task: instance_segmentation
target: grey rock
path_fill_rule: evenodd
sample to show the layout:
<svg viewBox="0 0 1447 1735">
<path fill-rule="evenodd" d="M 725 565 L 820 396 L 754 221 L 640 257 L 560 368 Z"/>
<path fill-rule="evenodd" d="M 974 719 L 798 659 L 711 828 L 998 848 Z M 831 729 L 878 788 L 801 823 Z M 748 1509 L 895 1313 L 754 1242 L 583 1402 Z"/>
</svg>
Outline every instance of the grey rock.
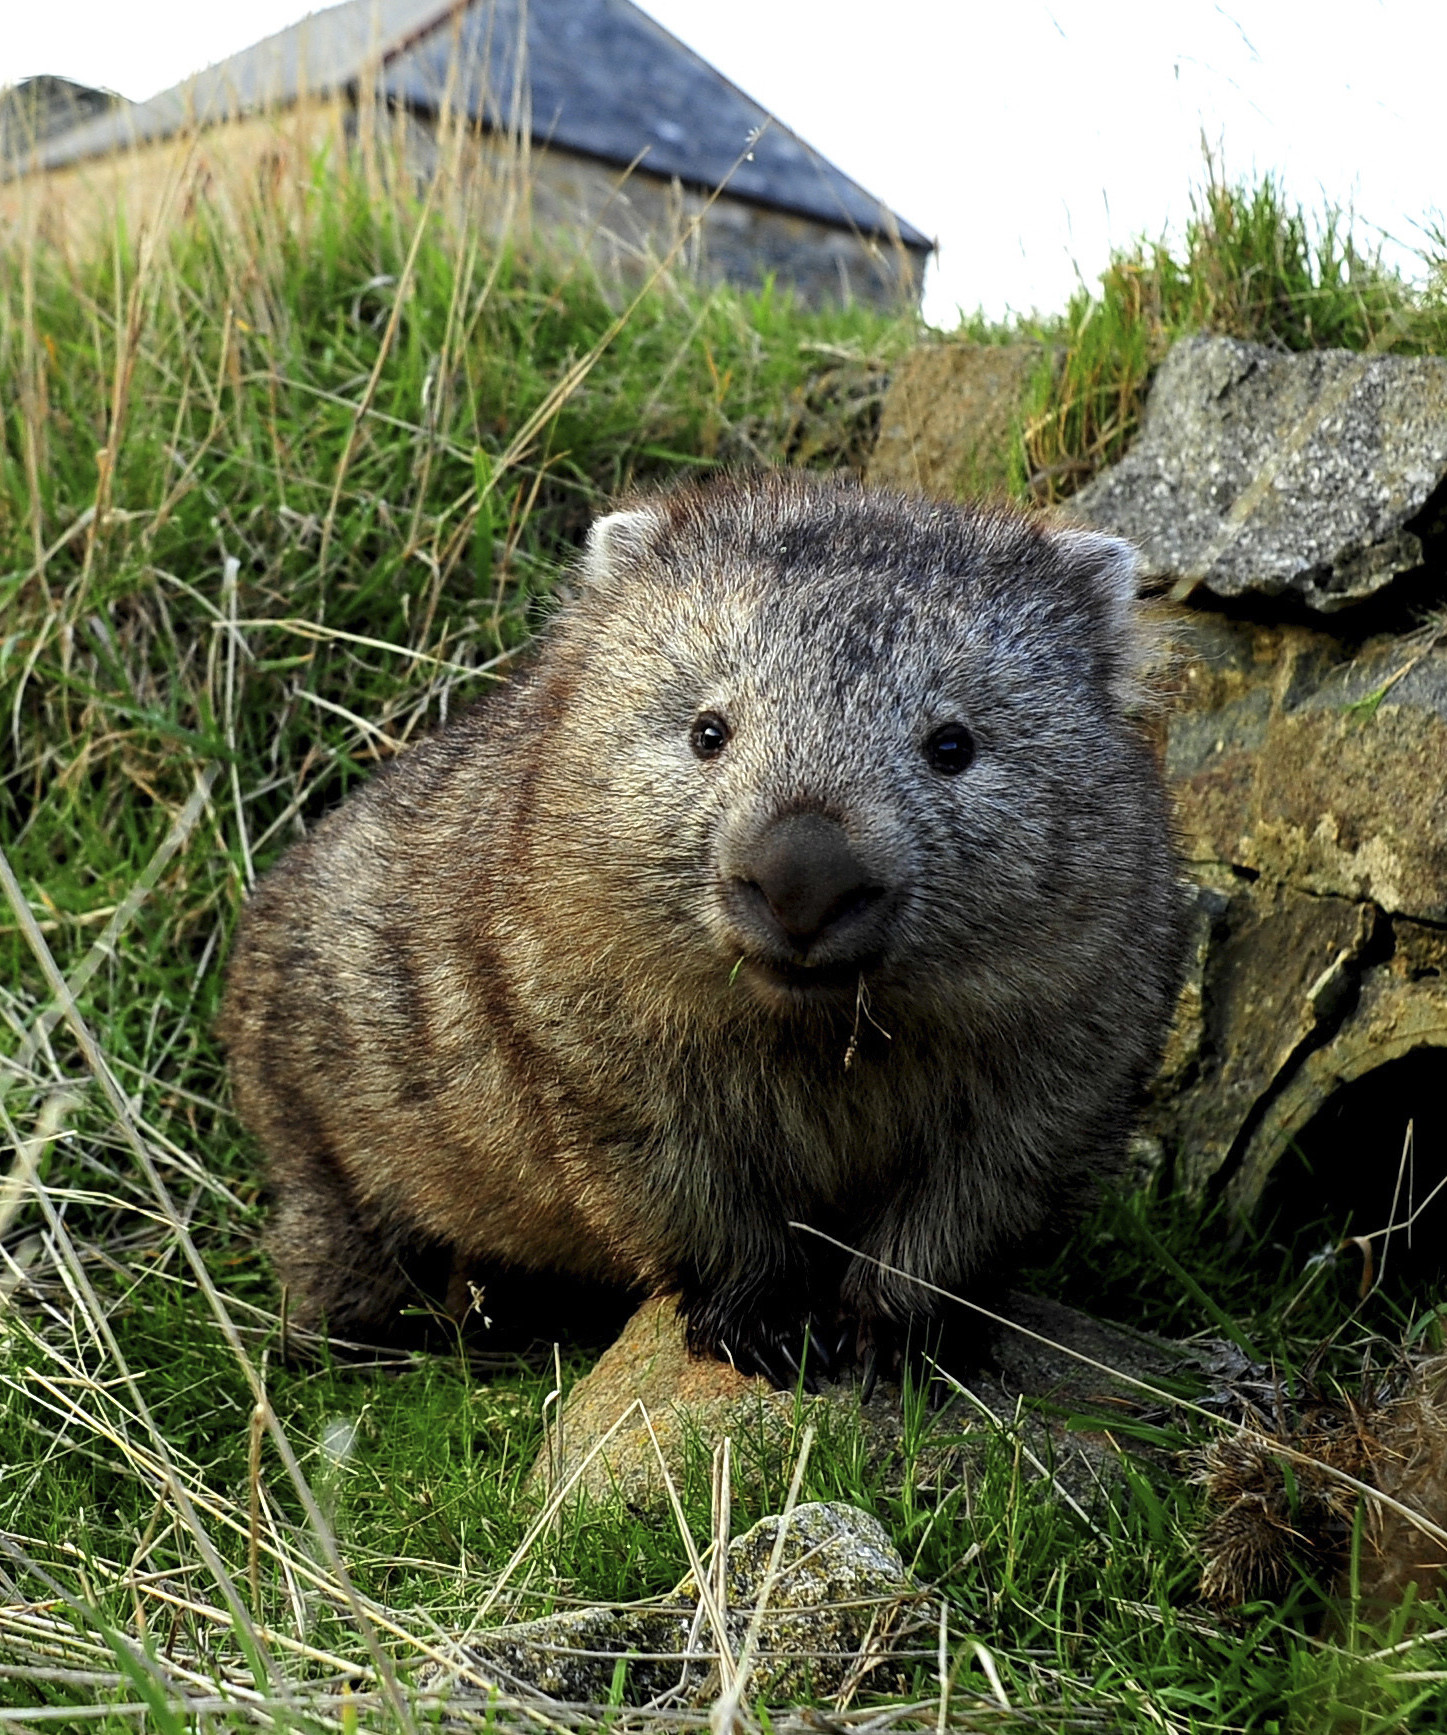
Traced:
<svg viewBox="0 0 1447 1735">
<path fill-rule="evenodd" d="M 883 1526 L 873 1516 L 843 1502 L 800 1503 L 788 1517 L 768 1516 L 730 1544 L 721 1581 L 713 1586 L 730 1657 L 737 1660 L 761 1605 L 749 1692 L 775 1702 L 837 1695 L 853 1679 L 869 1674 L 873 1686 L 897 1691 L 903 1684 L 892 1656 L 913 1639 L 926 1644 L 936 1622 Z M 682 1581 L 665 1604 L 637 1604 L 575 1610 L 473 1636 L 458 1651 L 453 1668 L 433 1664 L 418 1680 L 424 1692 L 446 1691 L 456 1701 L 485 1695 L 490 1683 L 511 1692 L 532 1691 L 575 1703 L 607 1703 L 620 1657 L 627 1659 L 621 1702 L 636 1706 L 668 1694 L 674 1703 L 705 1704 L 721 1690 L 717 1628 L 692 1574 Z M 770 1573 L 781 1527 L 784 1531 L 776 1572 Z"/>
<path fill-rule="evenodd" d="M 1195 338 L 1178 343 L 1166 358 L 1151 390 L 1141 435 L 1125 458 L 1073 496 L 1070 511 L 1094 526 L 1127 536 L 1143 546 L 1150 569 L 1176 580 L 1178 596 L 1199 584 L 1221 598 L 1290 595 L 1325 613 L 1365 599 L 1422 561 L 1421 516 L 1447 474 L 1447 358 L 1368 356 L 1333 349 L 1293 355 L 1228 338 Z"/>
</svg>

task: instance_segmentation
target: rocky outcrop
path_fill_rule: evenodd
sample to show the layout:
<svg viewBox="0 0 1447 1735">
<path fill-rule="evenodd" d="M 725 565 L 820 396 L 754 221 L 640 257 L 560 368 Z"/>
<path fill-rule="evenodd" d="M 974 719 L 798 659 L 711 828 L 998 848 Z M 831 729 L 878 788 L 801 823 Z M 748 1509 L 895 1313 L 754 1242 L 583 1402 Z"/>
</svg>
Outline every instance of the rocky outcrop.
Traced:
<svg viewBox="0 0 1447 1735">
<path fill-rule="evenodd" d="M 1177 1177 L 1195 1191 L 1221 1175 L 1242 1209 L 1252 1205 L 1292 1142 L 1339 1086 L 1419 1047 L 1447 1047 L 1447 987 L 1433 962 L 1435 925 L 1447 923 L 1447 635 L 1434 626 L 1359 644 L 1304 626 L 1271 626 L 1202 612 L 1189 620 L 1176 700 L 1164 723 L 1164 759 L 1175 793 L 1181 845 L 1198 889 L 1193 967 L 1155 1094 L 1153 1125 L 1175 1153 Z"/>
<path fill-rule="evenodd" d="M 1175 345 L 1152 385 L 1141 432 L 1127 455 L 1073 496 L 1071 514 L 1138 542 L 1153 573 L 1173 579 L 1178 597 L 1199 586 L 1221 599 L 1289 596 L 1320 612 L 1336 612 L 1375 594 L 1423 561 L 1424 539 L 1439 533 L 1437 493 L 1447 476 L 1447 358 L 1366 356 L 1340 350 L 1288 355 L 1228 338 L 1195 338 Z"/>
</svg>

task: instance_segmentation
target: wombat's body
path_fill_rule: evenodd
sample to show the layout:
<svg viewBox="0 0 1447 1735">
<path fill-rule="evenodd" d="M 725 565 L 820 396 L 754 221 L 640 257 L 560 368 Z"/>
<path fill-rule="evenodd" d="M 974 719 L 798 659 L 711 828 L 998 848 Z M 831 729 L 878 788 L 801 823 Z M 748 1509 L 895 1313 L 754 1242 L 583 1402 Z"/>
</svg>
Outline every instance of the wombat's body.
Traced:
<svg viewBox="0 0 1447 1735">
<path fill-rule="evenodd" d="M 287 855 L 246 912 L 223 1016 L 241 1114 L 267 1148 L 276 1200 L 269 1245 L 297 1317 L 348 1335 L 386 1336 L 420 1284 L 455 1307 L 508 1269 L 680 1293 L 694 1346 L 779 1375 L 811 1323 L 816 1339 L 866 1344 L 941 1304 L 904 1273 L 950 1289 L 972 1286 L 1121 1155 L 1134 1097 L 1155 1063 L 1176 990 L 1180 921 L 1164 800 L 1150 751 L 1126 715 L 1138 654 L 1133 556 L 1121 543 L 793 475 L 733 483 L 639 503 L 596 526 L 579 587 L 528 674 L 394 764 Z M 846 1259 L 789 1224 L 807 1222 L 885 1263 Z"/>
</svg>

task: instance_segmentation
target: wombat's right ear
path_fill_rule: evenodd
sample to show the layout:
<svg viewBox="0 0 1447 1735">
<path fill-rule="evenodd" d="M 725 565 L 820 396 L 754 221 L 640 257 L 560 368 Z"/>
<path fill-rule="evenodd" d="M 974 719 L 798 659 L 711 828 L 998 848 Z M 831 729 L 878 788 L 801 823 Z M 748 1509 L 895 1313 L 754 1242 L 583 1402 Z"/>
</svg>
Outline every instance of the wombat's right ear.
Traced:
<svg viewBox="0 0 1447 1735">
<path fill-rule="evenodd" d="M 648 507 L 637 507 L 609 514 L 595 521 L 589 530 L 581 575 L 589 584 L 598 588 L 605 588 L 636 568 L 648 558 L 664 525 L 663 515 Z"/>
</svg>

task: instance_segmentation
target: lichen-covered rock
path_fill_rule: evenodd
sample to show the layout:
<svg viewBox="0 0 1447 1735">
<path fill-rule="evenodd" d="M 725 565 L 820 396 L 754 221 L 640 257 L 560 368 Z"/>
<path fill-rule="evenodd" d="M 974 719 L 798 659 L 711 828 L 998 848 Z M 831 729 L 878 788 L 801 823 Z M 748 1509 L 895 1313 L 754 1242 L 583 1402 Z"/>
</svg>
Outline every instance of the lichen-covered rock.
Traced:
<svg viewBox="0 0 1447 1735">
<path fill-rule="evenodd" d="M 763 1607 L 754 1677 L 772 1700 L 837 1693 L 860 1666 L 880 1665 L 903 1636 L 922 1627 L 920 1594 L 882 1523 L 848 1502 L 801 1503 L 787 1517 L 767 1516 L 729 1546 L 725 1587 L 726 1621 L 736 1656 L 758 1609 Z M 679 1595 L 698 1595 L 691 1575 L 678 1588 Z M 878 1678 L 877 1667 L 873 1687 L 902 1687 L 903 1681 Z M 780 1548 L 777 1572 L 769 1579 L 776 1544 Z"/>
<path fill-rule="evenodd" d="M 1358 648 L 1324 632 L 1199 615 L 1193 622 L 1178 701 L 1166 723 L 1165 765 L 1177 809 L 1182 844 L 1188 863 L 1227 865 L 1322 896 L 1371 901 L 1387 912 L 1427 921 L 1447 921 L 1447 638 L 1432 631 L 1377 638 Z"/>
<path fill-rule="evenodd" d="M 1018 443 L 1022 405 L 1032 377 L 1040 367 L 1045 350 L 1038 344 L 993 345 L 947 343 L 922 346 L 903 357 L 893 370 L 881 410 L 879 428 L 868 471 L 869 483 L 950 500 L 1006 493 L 1010 481 L 1008 456 L 1012 441 Z"/>
<path fill-rule="evenodd" d="M 843 1502 L 801 1503 L 789 1515 L 767 1517 L 729 1545 L 724 1573 L 704 1600 L 692 1575 L 685 1578 L 664 1605 L 638 1604 L 575 1610 L 474 1635 L 458 1649 L 457 1670 L 434 1665 L 418 1679 L 423 1690 L 436 1691 L 452 1683 L 453 1697 L 477 1696 L 483 1681 L 577 1703 L 608 1703 L 620 1659 L 627 1659 L 620 1697 L 631 1706 L 674 1692 L 683 1703 L 703 1703 L 716 1696 L 741 1653 L 760 1608 L 749 1692 L 773 1701 L 836 1695 L 850 1679 L 869 1673 L 874 1686 L 896 1691 L 904 1684 L 891 1653 L 935 1624 L 888 1533 L 873 1516 Z M 718 1616 L 729 1659 L 720 1665 Z"/>
<path fill-rule="evenodd" d="M 1439 966 L 1411 964 L 1435 925 L 1447 921 L 1447 638 L 1439 624 L 1359 642 L 1299 625 L 1272 625 L 1204 613 L 1194 617 L 1175 704 L 1164 721 L 1164 754 L 1186 863 L 1199 884 L 1195 954 L 1149 1111 L 1149 1126 L 1175 1156 L 1175 1174 L 1193 1190 L 1220 1174 L 1239 1209 L 1249 1211 L 1293 1138 L 1341 1085 L 1418 1047 L 1447 1046 Z"/>
<path fill-rule="evenodd" d="M 1140 543 L 1150 568 L 1177 581 L 1179 595 L 1198 583 L 1222 598 L 1286 593 L 1321 611 L 1336 611 L 1373 594 L 1422 562 L 1423 535 L 1434 527 L 1436 493 L 1447 474 L 1447 359 L 1362 355 L 1332 350 L 1289 355 L 1229 338 L 1196 338 L 1173 346 L 1152 387 L 1141 433 L 1124 459 L 1092 481 L 1069 503 L 1073 515 Z"/>
</svg>

